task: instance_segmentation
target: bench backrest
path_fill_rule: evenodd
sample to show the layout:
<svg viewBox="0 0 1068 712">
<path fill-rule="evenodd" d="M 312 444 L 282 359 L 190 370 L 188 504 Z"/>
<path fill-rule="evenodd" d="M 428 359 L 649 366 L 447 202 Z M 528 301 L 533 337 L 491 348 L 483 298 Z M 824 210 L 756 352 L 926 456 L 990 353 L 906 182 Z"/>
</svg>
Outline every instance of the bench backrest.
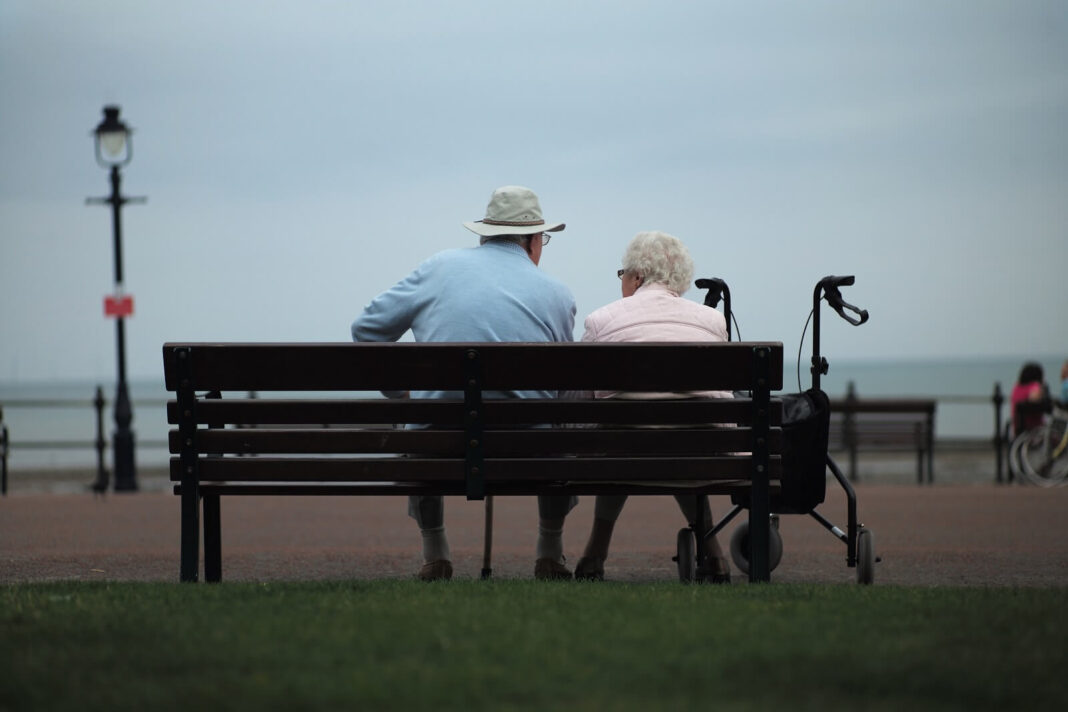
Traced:
<svg viewBox="0 0 1068 712">
<path fill-rule="evenodd" d="M 188 482 L 213 480 L 277 482 L 312 479 L 324 482 L 398 481 L 402 482 L 455 481 L 470 498 L 484 495 L 487 480 L 544 480 L 549 469 L 558 480 L 608 481 L 646 478 L 664 472 L 679 480 L 748 478 L 754 449 L 767 458 L 772 476 L 779 471 L 781 405 L 769 393 L 782 387 L 782 345 L 778 343 L 546 344 L 425 344 L 403 343 L 243 344 L 168 343 L 163 346 L 166 386 L 177 395 L 168 405 L 168 421 L 179 426 L 170 435 L 172 479 Z M 717 400 L 642 400 L 490 399 L 487 392 L 516 390 L 753 391 L 753 399 Z M 444 390 L 456 392 L 457 398 L 435 400 L 385 399 L 372 393 L 383 390 Z M 218 397 L 229 390 L 240 397 Z"/>
<path fill-rule="evenodd" d="M 195 390 L 282 391 L 337 391 L 463 389 L 472 365 L 471 353 L 476 352 L 484 389 L 523 389 L 665 391 L 702 390 L 749 390 L 753 384 L 754 350 L 767 350 L 772 391 L 782 387 L 782 344 L 773 342 L 694 343 L 431 343 L 167 343 L 163 349 L 167 391 L 177 391 L 184 376 Z M 187 352 L 186 367 L 180 363 L 179 353 Z"/>
</svg>

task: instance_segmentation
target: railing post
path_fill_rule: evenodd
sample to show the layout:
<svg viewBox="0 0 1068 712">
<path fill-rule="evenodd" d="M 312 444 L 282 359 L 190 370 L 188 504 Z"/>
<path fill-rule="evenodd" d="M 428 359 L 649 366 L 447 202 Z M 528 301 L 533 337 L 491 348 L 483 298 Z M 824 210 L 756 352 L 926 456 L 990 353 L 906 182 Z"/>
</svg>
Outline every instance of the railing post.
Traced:
<svg viewBox="0 0 1068 712">
<path fill-rule="evenodd" d="M 107 444 L 104 435 L 104 408 L 106 403 L 102 386 L 97 385 L 93 402 L 96 413 L 96 437 L 94 443 L 97 455 L 97 476 L 91 488 L 94 492 L 102 494 L 107 491 L 109 484 L 109 474 L 105 465 L 105 452 Z"/>
<path fill-rule="evenodd" d="M 0 495 L 6 496 L 8 485 L 8 465 L 7 461 L 8 447 L 8 428 L 3 422 L 3 411 L 0 407 Z"/>
<path fill-rule="evenodd" d="M 992 399 L 994 411 L 994 431 L 993 440 L 995 449 L 996 463 L 996 483 L 1000 484 L 1003 483 L 1003 470 L 1004 454 L 1003 449 L 1005 445 L 1002 429 L 1002 406 L 1004 399 L 999 382 L 995 382 Z"/>
</svg>

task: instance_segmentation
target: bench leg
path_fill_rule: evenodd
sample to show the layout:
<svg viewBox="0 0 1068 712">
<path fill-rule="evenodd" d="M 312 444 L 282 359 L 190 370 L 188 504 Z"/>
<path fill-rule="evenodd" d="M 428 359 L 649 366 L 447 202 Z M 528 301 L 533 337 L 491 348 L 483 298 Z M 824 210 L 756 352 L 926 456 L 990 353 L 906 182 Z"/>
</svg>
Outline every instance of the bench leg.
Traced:
<svg viewBox="0 0 1068 712">
<path fill-rule="evenodd" d="M 933 458 L 934 444 L 932 440 L 928 445 L 927 456 L 927 484 L 933 484 L 933 472 L 934 456 Z"/>
<path fill-rule="evenodd" d="M 180 582 L 197 582 L 199 574 L 199 498 L 196 486 L 187 486 L 184 482 L 181 491 L 181 549 Z"/>
<path fill-rule="evenodd" d="M 753 436 L 751 493 L 749 507 L 749 582 L 770 582 L 770 495 L 769 470 L 770 460 L 768 442 L 770 423 L 770 392 L 769 385 L 770 379 L 769 350 L 763 346 L 753 350 L 754 359 L 752 396 L 755 410 L 752 426 Z"/>
<path fill-rule="evenodd" d="M 917 449 L 917 484 L 922 485 L 926 482 L 926 484 L 933 484 L 933 446 L 928 446 L 927 448 L 921 447 Z M 925 469 L 926 471 L 926 480 L 925 477 Z"/>
<path fill-rule="evenodd" d="M 204 518 L 205 575 L 205 580 L 210 583 L 220 582 L 222 577 L 221 566 L 221 524 L 220 497 L 216 494 L 203 496 Z"/>
</svg>

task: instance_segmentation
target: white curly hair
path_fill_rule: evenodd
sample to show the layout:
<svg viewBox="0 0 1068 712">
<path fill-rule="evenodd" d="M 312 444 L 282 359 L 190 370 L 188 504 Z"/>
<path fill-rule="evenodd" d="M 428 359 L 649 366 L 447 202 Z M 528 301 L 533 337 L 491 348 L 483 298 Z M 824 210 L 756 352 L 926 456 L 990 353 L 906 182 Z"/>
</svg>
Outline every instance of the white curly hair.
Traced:
<svg viewBox="0 0 1068 712">
<path fill-rule="evenodd" d="M 661 283 L 680 296 L 687 291 L 692 281 L 694 273 L 694 263 L 685 245 L 676 237 L 660 231 L 647 231 L 638 233 L 627 246 L 623 258 L 623 269 L 628 272 L 635 273 L 643 277 L 645 283 Z"/>
</svg>

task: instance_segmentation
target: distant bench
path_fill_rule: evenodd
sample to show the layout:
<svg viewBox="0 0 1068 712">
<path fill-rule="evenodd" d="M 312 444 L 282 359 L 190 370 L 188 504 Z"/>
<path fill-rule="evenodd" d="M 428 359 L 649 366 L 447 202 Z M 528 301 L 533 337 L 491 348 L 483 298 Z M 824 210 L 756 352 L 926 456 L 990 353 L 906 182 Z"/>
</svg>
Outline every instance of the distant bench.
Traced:
<svg viewBox="0 0 1068 712">
<path fill-rule="evenodd" d="M 831 417 L 828 450 L 835 452 L 849 452 L 849 478 L 857 481 L 857 460 L 859 452 L 915 452 L 917 480 L 919 484 L 927 483 L 933 482 L 933 462 L 936 401 L 932 399 L 874 399 L 850 397 L 853 393 L 851 384 L 846 399 L 831 400 Z"/>
<path fill-rule="evenodd" d="M 492 495 L 649 494 L 746 494 L 750 495 L 750 580 L 769 580 L 769 495 L 781 491 L 782 404 L 769 393 L 782 387 L 782 343 L 736 343 L 546 344 L 416 344 L 412 343 L 238 344 L 167 343 L 163 347 L 166 387 L 176 395 L 168 404 L 171 479 L 181 499 L 181 581 L 198 581 L 202 501 L 205 580 L 221 581 L 221 497 L 247 495 L 463 495 L 472 500 Z M 493 390 L 752 391 L 747 399 L 628 400 L 493 399 Z M 458 397 L 438 400 L 353 397 L 353 391 L 454 390 Z M 221 398 L 227 392 L 260 392 L 260 398 Z M 401 429 L 405 423 L 429 426 L 421 429 Z M 699 576 L 704 546 L 697 545 Z"/>
</svg>

